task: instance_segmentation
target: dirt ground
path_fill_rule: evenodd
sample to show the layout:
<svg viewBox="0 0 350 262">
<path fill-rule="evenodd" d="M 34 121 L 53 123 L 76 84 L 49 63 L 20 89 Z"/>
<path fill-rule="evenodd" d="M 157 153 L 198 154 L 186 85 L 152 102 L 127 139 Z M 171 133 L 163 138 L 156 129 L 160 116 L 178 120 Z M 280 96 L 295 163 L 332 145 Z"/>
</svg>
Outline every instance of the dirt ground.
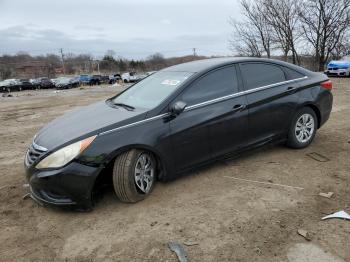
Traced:
<svg viewBox="0 0 350 262">
<path fill-rule="evenodd" d="M 321 221 L 322 216 L 340 210 L 350 211 L 350 79 L 333 79 L 334 108 L 330 119 L 319 131 L 311 146 L 302 150 L 294 150 L 281 146 L 270 146 L 233 160 L 221 161 L 191 174 L 168 183 L 158 183 L 150 197 L 136 204 L 125 204 L 118 201 L 112 192 L 107 192 L 92 212 L 77 212 L 41 207 L 30 199 L 21 199 L 28 190 L 22 186 L 25 182 L 23 167 L 23 159 L 25 151 L 35 133 L 44 125 L 53 119 L 74 108 L 107 98 L 120 91 L 123 87 L 89 87 L 61 92 L 48 90 L 13 93 L 14 97 L 0 97 L 0 261 L 177 261 L 177 256 L 167 248 L 168 241 L 176 241 L 184 245 L 190 261 L 350 261 L 350 221 L 336 220 Z M 318 162 L 305 154 L 315 152 L 330 158 L 328 162 Z M 313 239 L 309 242 L 297 233 L 298 228 L 307 230 Z M 330 199 L 319 196 L 320 192 L 334 192 L 334 196 Z M 270 183 L 262 184 L 234 179 L 230 177 Z M 288 185 L 293 187 L 278 186 L 274 184 Z"/>
</svg>

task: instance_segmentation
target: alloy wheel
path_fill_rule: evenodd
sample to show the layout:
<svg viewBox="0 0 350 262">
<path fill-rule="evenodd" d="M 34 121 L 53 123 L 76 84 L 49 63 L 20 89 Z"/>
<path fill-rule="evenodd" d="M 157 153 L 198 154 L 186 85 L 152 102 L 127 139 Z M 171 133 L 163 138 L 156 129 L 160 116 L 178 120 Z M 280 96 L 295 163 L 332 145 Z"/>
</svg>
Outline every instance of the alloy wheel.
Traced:
<svg viewBox="0 0 350 262">
<path fill-rule="evenodd" d="M 151 156 L 147 153 L 142 153 L 139 157 L 136 163 L 135 168 L 135 172 L 134 176 L 135 178 L 135 182 L 139 190 L 143 193 L 147 194 L 150 190 L 154 181 L 154 173 L 155 169 L 153 161 Z"/>
<path fill-rule="evenodd" d="M 313 116 L 310 114 L 306 113 L 302 115 L 298 118 L 298 119 L 295 126 L 295 135 L 299 143 L 306 143 L 312 138 L 315 128 L 315 122 Z"/>
</svg>

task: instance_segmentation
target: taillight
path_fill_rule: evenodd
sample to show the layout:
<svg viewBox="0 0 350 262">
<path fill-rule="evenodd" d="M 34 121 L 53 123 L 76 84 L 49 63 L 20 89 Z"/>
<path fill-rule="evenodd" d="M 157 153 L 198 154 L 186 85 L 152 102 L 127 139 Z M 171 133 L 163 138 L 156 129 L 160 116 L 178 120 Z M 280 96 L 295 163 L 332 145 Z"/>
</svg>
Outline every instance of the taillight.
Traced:
<svg viewBox="0 0 350 262">
<path fill-rule="evenodd" d="M 326 81 L 321 83 L 320 85 L 324 88 L 330 90 L 332 90 L 332 82 L 329 80 Z"/>
</svg>

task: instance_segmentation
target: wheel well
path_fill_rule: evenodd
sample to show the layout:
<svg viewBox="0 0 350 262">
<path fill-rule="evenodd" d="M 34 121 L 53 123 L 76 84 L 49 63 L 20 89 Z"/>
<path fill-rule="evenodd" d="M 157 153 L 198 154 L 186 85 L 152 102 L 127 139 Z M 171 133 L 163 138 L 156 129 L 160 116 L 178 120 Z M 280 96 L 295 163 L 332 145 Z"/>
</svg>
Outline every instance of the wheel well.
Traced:
<svg viewBox="0 0 350 262">
<path fill-rule="evenodd" d="M 320 126 L 321 120 L 321 115 L 319 110 L 315 105 L 309 104 L 304 107 L 308 107 L 310 108 L 315 112 L 317 119 L 317 124 L 318 124 L 317 128 L 321 127 Z"/>
</svg>

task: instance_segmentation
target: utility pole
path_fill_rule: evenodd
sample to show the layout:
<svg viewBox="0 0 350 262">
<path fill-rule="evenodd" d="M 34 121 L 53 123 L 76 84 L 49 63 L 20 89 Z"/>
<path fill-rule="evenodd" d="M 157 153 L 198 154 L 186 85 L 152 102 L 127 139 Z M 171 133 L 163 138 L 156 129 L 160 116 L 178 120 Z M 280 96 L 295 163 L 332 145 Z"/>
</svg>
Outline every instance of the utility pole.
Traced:
<svg viewBox="0 0 350 262">
<path fill-rule="evenodd" d="M 65 69 L 64 58 L 63 49 L 61 48 L 60 50 L 62 62 L 63 74 L 65 74 Z"/>
<path fill-rule="evenodd" d="M 96 59 L 97 64 L 98 74 L 100 74 L 100 63 L 99 62 L 101 61 L 97 60 Z"/>
<path fill-rule="evenodd" d="M 198 55 L 196 53 L 196 48 L 193 48 L 193 56 L 194 56 Z"/>
</svg>

